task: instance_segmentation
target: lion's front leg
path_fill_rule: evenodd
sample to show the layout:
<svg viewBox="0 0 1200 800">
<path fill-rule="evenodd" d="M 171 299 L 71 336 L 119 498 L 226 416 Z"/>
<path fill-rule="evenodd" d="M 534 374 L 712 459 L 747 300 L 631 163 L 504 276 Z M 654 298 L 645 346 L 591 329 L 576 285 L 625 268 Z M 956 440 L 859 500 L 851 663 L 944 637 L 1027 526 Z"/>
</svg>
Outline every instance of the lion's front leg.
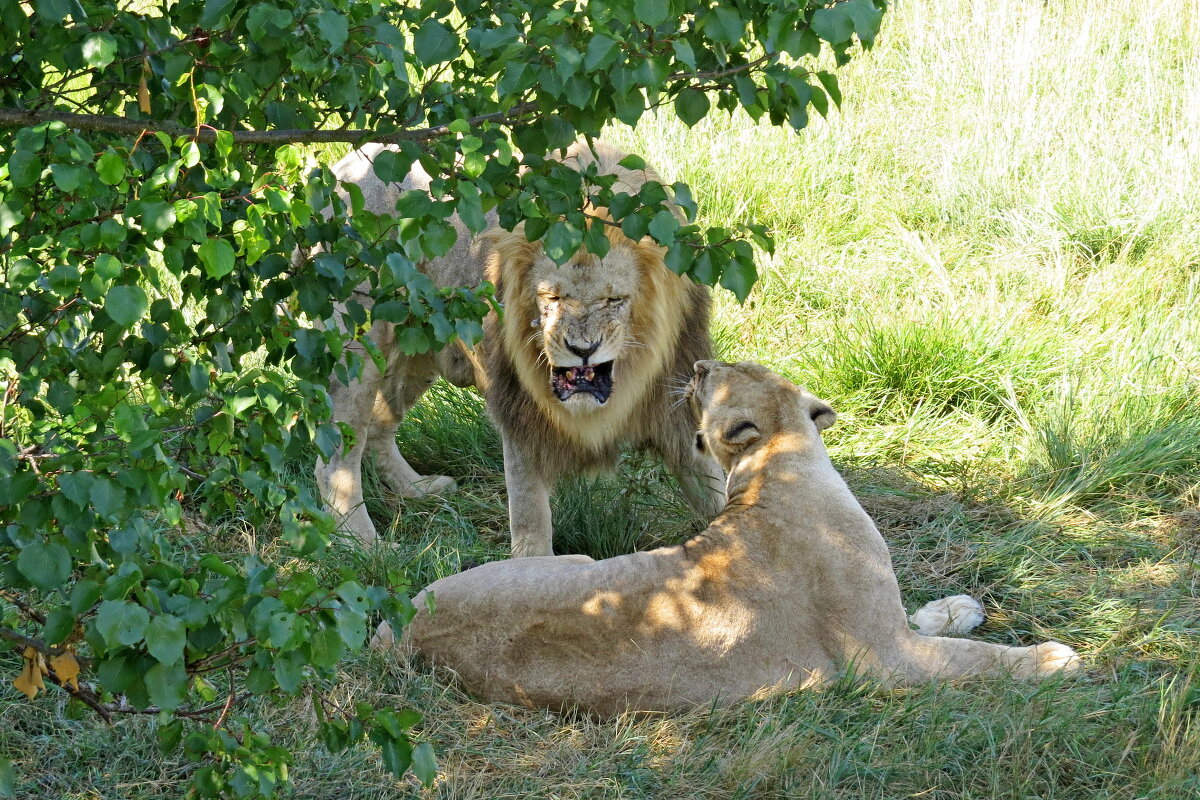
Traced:
<svg viewBox="0 0 1200 800">
<path fill-rule="evenodd" d="M 553 555 L 552 540 L 553 532 L 549 496 L 550 488 L 549 484 L 524 453 L 504 435 L 503 440 L 503 451 L 513 557 L 544 556 Z"/>
<path fill-rule="evenodd" d="M 318 456 L 315 471 L 316 481 L 320 495 L 333 512 L 339 528 L 346 530 L 364 544 L 372 543 L 379 537 L 367 513 L 362 492 L 361 462 L 368 437 L 368 432 L 358 428 L 354 445 L 350 447 L 341 446 L 328 462 Z"/>
</svg>

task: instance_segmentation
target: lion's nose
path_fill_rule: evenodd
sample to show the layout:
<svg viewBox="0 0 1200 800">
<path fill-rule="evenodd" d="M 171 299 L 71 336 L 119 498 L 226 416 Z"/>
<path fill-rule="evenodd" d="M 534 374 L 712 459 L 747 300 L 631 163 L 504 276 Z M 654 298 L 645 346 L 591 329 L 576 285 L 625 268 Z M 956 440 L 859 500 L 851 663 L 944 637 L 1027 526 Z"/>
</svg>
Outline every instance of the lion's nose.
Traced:
<svg viewBox="0 0 1200 800">
<path fill-rule="evenodd" d="M 582 347 L 574 345 L 568 342 L 566 346 L 569 351 L 582 359 L 586 363 L 589 357 L 593 355 L 600 346 L 600 342 L 592 343 Z"/>
</svg>

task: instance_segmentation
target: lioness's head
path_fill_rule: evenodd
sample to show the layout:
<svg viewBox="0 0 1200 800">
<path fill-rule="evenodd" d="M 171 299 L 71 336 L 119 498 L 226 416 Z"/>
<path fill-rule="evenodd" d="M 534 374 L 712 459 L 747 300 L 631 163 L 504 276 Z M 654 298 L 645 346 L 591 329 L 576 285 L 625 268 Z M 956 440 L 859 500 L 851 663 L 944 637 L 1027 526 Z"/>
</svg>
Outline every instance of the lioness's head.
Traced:
<svg viewBox="0 0 1200 800">
<path fill-rule="evenodd" d="M 697 361 L 687 391 L 687 397 L 698 424 L 696 447 L 712 454 L 728 473 L 735 458 L 760 442 L 780 433 L 795 433 L 814 436 L 834 423 L 837 415 L 829 404 L 763 366 L 750 362 L 729 363 L 714 361 Z"/>
<path fill-rule="evenodd" d="M 556 265 L 543 251 L 539 243 L 529 243 L 519 228 L 516 232 L 494 231 L 487 234 L 496 256 L 488 275 L 498 284 L 505 307 L 506 343 L 527 390 L 541 401 L 574 414 L 597 412 L 622 399 L 633 403 L 647 387 L 647 379 L 661 370 L 677 339 L 686 282 L 663 265 L 663 249 L 648 239 L 639 243 L 626 238 L 618 228 L 605 225 L 610 251 L 601 257 L 582 249 L 563 265 Z"/>
</svg>

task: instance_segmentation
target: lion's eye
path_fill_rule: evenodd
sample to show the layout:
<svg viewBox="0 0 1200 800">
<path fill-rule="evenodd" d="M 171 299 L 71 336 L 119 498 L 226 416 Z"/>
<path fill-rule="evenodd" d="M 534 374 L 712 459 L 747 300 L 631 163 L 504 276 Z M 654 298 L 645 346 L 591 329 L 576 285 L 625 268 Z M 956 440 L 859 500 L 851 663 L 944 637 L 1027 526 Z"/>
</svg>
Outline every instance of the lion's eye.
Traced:
<svg viewBox="0 0 1200 800">
<path fill-rule="evenodd" d="M 556 303 L 560 300 L 559 296 L 555 295 L 543 295 L 544 300 L 549 303 Z"/>
<path fill-rule="evenodd" d="M 608 297 L 607 300 L 607 304 L 612 307 L 616 307 L 619 306 L 625 302 L 625 297 Z"/>
</svg>

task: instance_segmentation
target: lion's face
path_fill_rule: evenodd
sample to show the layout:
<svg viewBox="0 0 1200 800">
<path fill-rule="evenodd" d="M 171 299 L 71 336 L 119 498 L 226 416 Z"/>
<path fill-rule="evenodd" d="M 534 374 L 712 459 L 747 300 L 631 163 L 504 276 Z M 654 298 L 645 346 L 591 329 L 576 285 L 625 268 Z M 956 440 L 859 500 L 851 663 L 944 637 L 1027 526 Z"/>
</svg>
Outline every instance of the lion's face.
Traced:
<svg viewBox="0 0 1200 800">
<path fill-rule="evenodd" d="M 527 241 L 522 229 L 510 232 L 495 228 L 479 237 L 491 250 L 485 275 L 495 285 L 504 309 L 500 330 L 491 329 L 499 371 L 509 364 L 521 390 L 503 401 L 515 414 L 528 399 L 552 423 L 559 434 L 588 449 L 604 449 L 636 428 L 645 431 L 645 415 L 663 412 L 669 405 L 647 402 L 652 398 L 665 399 L 665 379 L 685 341 L 691 352 L 707 352 L 706 335 L 686 326 L 707 323 L 707 296 L 686 279 L 675 274 L 664 263 L 665 250 L 648 237 L 636 242 L 626 237 L 618 226 L 603 226 L 610 247 L 602 257 L 581 249 L 560 267 L 544 254 L 540 243 Z"/>
<path fill-rule="evenodd" d="M 815 435 L 833 424 L 837 415 L 829 404 L 763 366 L 751 362 L 727 363 L 707 360 L 696 362 L 686 395 L 698 424 L 696 447 L 713 455 L 728 473 L 735 458 L 759 441 L 783 433 Z"/>
<path fill-rule="evenodd" d="M 614 391 L 621 391 L 615 382 L 620 374 L 619 364 L 631 354 L 630 320 L 633 298 L 638 289 L 638 271 L 631 248 L 615 248 L 601 260 L 584 253 L 561 267 L 542 255 L 531 269 L 530 281 L 536 292 L 537 317 L 531 323 L 540 330 L 540 344 L 551 392 L 571 412 L 586 412 L 605 405 Z"/>
</svg>

